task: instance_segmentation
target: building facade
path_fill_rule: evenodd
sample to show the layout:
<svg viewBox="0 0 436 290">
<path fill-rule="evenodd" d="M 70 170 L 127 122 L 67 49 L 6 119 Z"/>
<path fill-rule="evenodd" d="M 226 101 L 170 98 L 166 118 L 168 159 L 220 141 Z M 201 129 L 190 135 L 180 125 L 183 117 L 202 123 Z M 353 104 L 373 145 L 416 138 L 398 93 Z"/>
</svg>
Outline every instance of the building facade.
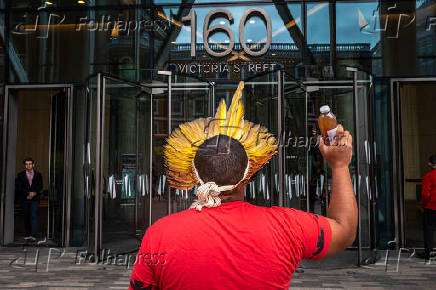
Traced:
<svg viewBox="0 0 436 290">
<path fill-rule="evenodd" d="M 195 197 L 194 191 L 180 191 L 169 188 L 163 171 L 162 147 L 169 132 L 179 124 L 193 119 L 212 115 L 220 98 L 230 99 L 240 79 L 245 81 L 244 99 L 247 119 L 267 127 L 279 137 L 280 151 L 246 188 L 246 200 L 259 206 L 286 206 L 326 215 L 330 196 L 331 172 L 315 145 L 319 106 L 329 103 L 339 120 L 356 138 L 355 153 L 350 167 L 359 207 L 359 230 L 351 250 L 356 252 L 356 261 L 362 261 L 375 250 L 393 247 L 423 248 L 419 203 L 420 180 L 427 171 L 426 162 L 429 155 L 436 153 L 435 115 L 432 111 L 436 102 L 436 1 L 297 1 L 83 0 L 32 1 L 0 1 L 0 62 L 2 145 L 1 246 L 20 244 L 22 212 L 15 200 L 14 177 L 21 169 L 21 160 L 30 155 L 37 161 L 36 168 L 43 173 L 44 186 L 39 209 L 40 235 L 56 245 L 89 248 L 98 253 L 102 248 L 125 253 L 137 248 L 147 227 L 163 216 L 189 208 Z"/>
</svg>

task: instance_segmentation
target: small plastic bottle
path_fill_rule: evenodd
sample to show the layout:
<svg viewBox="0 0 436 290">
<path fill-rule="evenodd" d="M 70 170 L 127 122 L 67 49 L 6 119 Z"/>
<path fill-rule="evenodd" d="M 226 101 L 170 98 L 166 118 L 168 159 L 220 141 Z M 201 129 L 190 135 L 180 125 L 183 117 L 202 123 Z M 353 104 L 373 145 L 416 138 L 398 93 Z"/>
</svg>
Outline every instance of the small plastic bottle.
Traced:
<svg viewBox="0 0 436 290">
<path fill-rule="evenodd" d="M 320 115 L 318 119 L 318 125 L 320 129 L 322 137 L 330 137 L 328 138 L 329 140 L 331 144 L 336 136 L 337 126 L 337 122 L 336 117 L 331 111 L 329 105 L 325 105 L 320 108 Z"/>
</svg>

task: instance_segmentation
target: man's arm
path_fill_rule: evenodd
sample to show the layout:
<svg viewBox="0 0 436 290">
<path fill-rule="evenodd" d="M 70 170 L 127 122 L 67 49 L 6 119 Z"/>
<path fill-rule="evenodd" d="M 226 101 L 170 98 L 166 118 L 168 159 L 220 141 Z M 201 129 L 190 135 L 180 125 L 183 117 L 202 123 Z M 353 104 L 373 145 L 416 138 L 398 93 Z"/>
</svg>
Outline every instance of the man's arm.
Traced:
<svg viewBox="0 0 436 290">
<path fill-rule="evenodd" d="M 339 124 L 337 132 L 337 142 L 329 146 L 325 145 L 323 140 L 320 140 L 319 145 L 321 153 L 332 169 L 332 192 L 329 207 L 327 212 L 327 216 L 332 232 L 332 238 L 329 249 L 324 258 L 332 256 L 340 252 L 349 246 L 354 242 L 356 234 L 358 213 L 356 201 L 348 167 L 352 157 L 352 137 L 348 131 L 344 131 L 343 127 Z"/>
<path fill-rule="evenodd" d="M 37 184 L 35 185 L 35 189 L 34 189 L 37 195 L 42 191 L 43 187 L 43 181 L 42 174 L 38 172 L 37 175 L 38 179 L 37 177 Z"/>
<path fill-rule="evenodd" d="M 26 199 L 29 193 L 26 188 L 26 187 L 23 182 L 23 180 L 22 173 L 19 173 L 16 178 L 16 184 L 18 192 L 19 196 L 20 194 L 20 199 L 22 200 Z"/>
<path fill-rule="evenodd" d="M 30 195 L 31 199 L 32 198 L 39 195 L 43 187 L 43 185 L 42 174 L 38 172 L 34 171 L 34 176 L 30 190 L 31 190 Z"/>
</svg>

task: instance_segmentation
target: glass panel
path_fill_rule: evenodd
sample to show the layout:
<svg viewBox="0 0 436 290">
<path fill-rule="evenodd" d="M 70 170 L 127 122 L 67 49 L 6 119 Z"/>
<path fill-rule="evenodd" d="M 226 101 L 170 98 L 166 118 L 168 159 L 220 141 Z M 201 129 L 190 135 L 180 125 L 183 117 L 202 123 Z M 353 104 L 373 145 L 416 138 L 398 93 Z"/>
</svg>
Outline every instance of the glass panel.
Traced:
<svg viewBox="0 0 436 290">
<path fill-rule="evenodd" d="M 379 3 L 375 1 L 346 3 L 347 1 L 336 2 L 336 25 L 337 57 L 337 68 L 341 65 L 359 64 L 365 71 L 371 71 L 376 74 L 383 75 L 381 68 L 382 45 L 380 45 L 381 33 L 380 25 L 384 25 L 385 19 L 379 15 Z M 340 77 L 347 77 L 347 74 Z"/>
<path fill-rule="evenodd" d="M 310 4 L 307 5 L 307 43 L 312 54 L 313 54 L 313 60 L 318 64 L 330 65 L 330 32 L 329 9 L 329 2 L 320 2 L 322 3 Z"/>
<path fill-rule="evenodd" d="M 435 68 L 436 66 L 436 35 L 434 31 L 434 25 L 436 6 L 436 1 L 430 1 L 416 1 L 416 34 L 417 64 L 418 74 L 424 76 L 434 75 L 436 72 Z"/>
<path fill-rule="evenodd" d="M 374 242 L 371 230 L 372 219 L 373 215 L 371 206 L 375 198 L 373 189 L 376 188 L 371 185 L 375 182 L 373 179 L 374 174 L 371 174 L 371 165 L 374 161 L 373 158 L 374 154 L 373 149 L 373 138 L 371 133 L 372 129 L 372 120 L 369 115 L 370 109 L 370 101 L 373 97 L 373 88 L 371 76 L 365 72 L 358 71 L 357 76 L 357 95 L 358 121 L 357 125 L 359 132 L 359 136 L 356 136 L 355 140 L 359 142 L 360 158 L 359 164 L 358 164 L 360 172 L 360 205 L 359 212 L 360 218 L 361 246 L 364 251 L 369 251 L 371 246 Z M 371 254 L 368 252 L 364 252 L 363 259 Z"/>
<path fill-rule="evenodd" d="M 10 7 L 17 8 L 15 7 L 24 8 L 39 8 L 44 7 L 48 8 L 57 7 L 87 7 L 91 6 L 118 5 L 130 5 L 141 4 L 142 1 L 138 0 L 45 0 L 39 1 L 19 0 L 10 1 Z"/>
<path fill-rule="evenodd" d="M 424 186 L 423 180 L 424 176 L 432 170 L 429 164 L 429 157 L 435 154 L 436 132 L 435 127 L 429 124 L 436 124 L 436 116 L 434 112 L 436 101 L 434 94 L 436 87 L 436 83 L 408 83 L 402 82 L 398 84 L 399 89 L 398 96 L 400 115 L 398 122 L 401 127 L 399 133 L 403 137 L 400 139 L 401 145 L 401 169 L 402 177 L 399 178 L 402 189 L 402 194 L 400 198 L 400 202 L 403 207 L 399 214 L 404 218 L 402 226 L 404 231 L 402 238 L 404 246 L 410 248 L 423 248 L 425 245 L 423 221 L 425 214 L 422 209 L 422 206 L 428 207 L 431 203 L 424 204 L 422 193 Z"/>
<path fill-rule="evenodd" d="M 171 114 L 172 118 L 172 128 L 173 130 L 182 123 L 194 120 L 198 118 L 202 118 L 210 116 L 211 103 L 210 102 L 210 84 L 206 82 L 193 77 L 184 76 L 180 75 L 176 75 L 172 88 L 172 110 Z M 171 189 L 172 212 L 178 212 L 189 208 L 195 198 L 195 188 L 192 190 L 177 190 Z"/>
<path fill-rule="evenodd" d="M 87 196 L 87 190 L 86 182 L 90 182 L 89 178 L 85 180 L 85 176 L 90 175 L 89 171 L 89 161 L 87 141 L 88 127 L 88 116 L 90 108 L 87 107 L 91 105 L 88 101 L 90 94 L 95 94 L 95 87 L 88 86 L 74 87 L 73 100 L 73 135 L 74 137 L 72 141 L 73 145 L 72 175 L 71 206 L 70 244 L 72 247 L 86 247 L 88 240 L 88 221 L 87 211 L 89 207 L 89 200 Z"/>
<path fill-rule="evenodd" d="M 284 199 L 283 204 L 284 206 L 303 210 L 307 210 L 307 164 L 306 160 L 307 156 L 306 138 L 308 133 L 307 128 L 305 112 L 305 92 L 304 87 L 296 83 L 293 77 L 285 73 L 284 78 L 283 118 L 284 152 Z"/>
<path fill-rule="evenodd" d="M 277 119 L 278 107 L 278 72 L 272 72 L 247 79 L 244 88 L 243 99 L 245 107 L 245 115 L 244 119 L 267 128 L 275 137 L 279 136 L 278 131 L 278 123 Z M 279 204 L 279 186 L 278 157 L 277 155 L 272 158 L 270 162 L 265 166 L 253 177 L 251 182 L 245 186 L 245 200 L 251 203 L 262 206 L 275 206 Z"/>
<path fill-rule="evenodd" d="M 308 105 L 308 127 L 312 130 L 316 132 L 318 128 L 317 120 L 319 116 L 319 108 L 323 105 L 329 105 L 332 111 L 336 116 L 339 123 L 354 136 L 353 94 L 352 83 L 348 88 L 332 87 L 331 88 L 315 87 L 308 87 L 309 92 Z M 332 176 L 331 169 L 320 154 L 318 147 L 313 147 L 310 151 L 308 160 L 310 187 L 310 211 L 319 214 L 326 215 L 331 192 L 331 181 Z M 354 164 L 355 160 L 354 157 L 350 167 L 353 182 L 354 182 L 353 175 L 355 166 Z"/>
<path fill-rule="evenodd" d="M 10 65 L 10 70 L 8 77 L 10 82 L 53 82 L 63 82 L 67 83 L 76 82 L 82 82 L 88 76 L 96 72 L 105 72 L 115 76 L 133 81 L 138 81 L 142 79 L 152 79 L 145 73 L 145 68 L 153 66 L 149 51 L 149 41 L 151 32 L 163 30 L 158 22 L 154 25 L 150 19 L 150 12 L 146 9 L 124 9 L 108 10 L 104 9 L 90 9 L 84 10 L 76 9 L 72 11 L 60 10 L 53 12 L 44 10 L 24 12 L 20 11 L 14 11 L 9 14 L 9 27 L 5 33 L 9 33 L 9 49 L 8 54 Z"/>
<path fill-rule="evenodd" d="M 361 246 L 366 249 L 370 248 L 372 235 L 371 232 L 371 202 L 375 200 L 371 186 L 374 181 L 372 178 L 373 174 L 370 173 L 370 167 L 373 160 L 373 154 L 372 150 L 373 146 L 373 141 L 371 133 L 372 120 L 369 115 L 370 110 L 369 103 L 370 98 L 372 98 L 372 80 L 369 74 L 359 71 L 357 74 L 357 92 L 358 124 L 359 136 L 356 136 L 355 140 L 359 142 L 360 158 L 359 164 L 360 176 L 360 206 L 359 210 L 361 223 L 360 225 L 361 239 Z"/>
<path fill-rule="evenodd" d="M 97 161 L 96 157 L 97 125 L 98 87 L 97 89 L 98 79 L 97 75 L 89 78 L 86 90 L 86 108 L 84 114 L 86 116 L 85 135 L 83 163 L 83 179 L 84 207 L 84 218 L 85 226 L 82 232 L 82 238 L 76 238 L 79 244 L 82 239 L 87 245 L 89 249 L 94 249 L 95 245 L 95 208 L 96 186 L 96 173 Z"/>
<path fill-rule="evenodd" d="M 391 113 L 391 102 L 389 84 L 386 80 L 378 80 L 375 87 L 375 124 L 377 124 L 377 130 L 375 130 L 375 140 L 377 140 L 374 157 L 375 169 L 375 175 L 377 179 L 374 195 L 377 201 L 377 212 L 375 213 L 377 217 L 377 239 L 378 247 L 385 249 L 389 241 L 393 241 L 395 237 L 394 211 L 394 203 L 392 178 L 392 163 L 393 165 L 392 154 Z"/>
<path fill-rule="evenodd" d="M 154 81 L 155 85 L 154 85 L 152 98 L 153 102 L 152 107 L 153 120 L 152 129 L 152 165 L 152 187 L 151 196 L 152 200 L 151 207 L 151 223 L 153 223 L 164 216 L 168 215 L 169 198 L 168 195 L 168 187 L 165 175 L 163 155 L 163 146 L 168 135 L 168 90 L 167 79 L 163 79 L 163 81 Z"/>
<path fill-rule="evenodd" d="M 291 77 L 285 74 L 284 83 L 284 111 L 285 155 L 284 189 L 285 187 L 284 205 L 326 216 L 331 192 L 332 175 L 331 169 L 322 157 L 316 142 L 318 127 L 317 121 L 319 114 L 319 108 L 326 104 L 330 106 L 340 124 L 353 135 L 355 141 L 360 147 L 359 152 L 360 160 L 358 166 L 355 151 L 350 167 L 355 193 L 360 179 L 360 197 L 361 239 L 360 243 L 363 248 L 369 249 L 371 240 L 370 228 L 372 213 L 371 202 L 374 198 L 371 191 L 371 186 L 375 181 L 370 179 L 371 148 L 373 143 L 370 132 L 372 122 L 368 114 L 371 84 L 369 75 L 358 71 L 357 95 L 358 119 L 357 125 L 355 117 L 353 81 L 343 81 L 319 82 L 308 82 L 303 87 L 301 82 L 297 82 Z M 359 129 L 359 137 L 355 133 L 355 124 Z M 359 165 L 360 177 L 355 176 Z M 307 103 L 305 106 L 305 92 L 307 96 Z M 354 245 L 358 247 L 358 239 Z M 344 76 L 347 72 L 341 72 Z"/>
<path fill-rule="evenodd" d="M 59 245 L 63 244 L 63 226 L 65 217 L 64 212 L 64 178 L 65 138 L 66 118 L 67 114 L 66 97 L 65 92 L 61 92 L 51 97 L 51 106 L 50 143 L 50 173 L 49 198 L 48 202 L 49 210 L 49 216 L 48 220 L 50 224 L 49 229 L 48 238 L 52 239 Z"/>
<path fill-rule="evenodd" d="M 147 200 L 142 184 L 145 188 L 145 173 L 144 180 L 137 175 L 147 172 L 149 167 L 149 155 L 145 154 L 146 148 L 139 148 L 138 142 L 144 145 L 149 125 L 145 104 L 149 101 L 150 96 L 143 93 L 140 87 L 113 78 L 103 77 L 103 90 L 104 105 L 102 114 L 104 115 L 103 128 L 103 182 L 101 223 L 102 231 L 102 249 L 109 249 L 113 252 L 122 253 L 138 249 L 144 229 L 138 227 L 146 223 L 145 217 L 147 216 L 146 207 Z M 143 136 L 138 135 L 139 125 L 145 132 Z M 140 119 L 138 113 L 146 113 Z M 137 139 L 142 136 L 141 140 Z"/>
<path fill-rule="evenodd" d="M 150 223 L 150 211 L 151 197 L 150 193 L 151 171 L 151 142 L 152 134 L 151 129 L 152 123 L 151 106 L 152 108 L 151 97 L 151 91 L 144 92 L 137 97 L 137 131 L 136 129 L 137 137 L 137 172 L 136 181 L 138 194 L 136 194 L 136 201 L 137 205 L 135 213 L 135 219 L 137 235 L 140 239 L 143 236 Z"/>
</svg>

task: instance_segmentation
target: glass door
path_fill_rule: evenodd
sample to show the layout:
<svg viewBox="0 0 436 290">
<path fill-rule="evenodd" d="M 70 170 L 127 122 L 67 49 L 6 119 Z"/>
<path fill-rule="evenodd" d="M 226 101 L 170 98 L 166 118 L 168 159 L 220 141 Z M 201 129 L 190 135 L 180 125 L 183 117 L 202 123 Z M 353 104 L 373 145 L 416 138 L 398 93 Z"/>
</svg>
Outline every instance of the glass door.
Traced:
<svg viewBox="0 0 436 290">
<path fill-rule="evenodd" d="M 336 116 L 339 123 L 353 135 L 355 151 L 350 166 L 350 170 L 359 210 L 359 228 L 354 245 L 358 250 L 356 257 L 359 263 L 366 258 L 363 251 L 376 244 L 373 235 L 370 231 L 370 224 L 374 218 L 373 206 L 376 198 L 372 191 L 375 181 L 370 178 L 375 175 L 371 173 L 371 162 L 373 154 L 372 120 L 370 114 L 370 95 L 372 91 L 372 81 L 369 75 L 351 67 L 351 71 L 341 73 L 345 76 L 348 72 L 349 79 L 324 81 L 314 80 L 303 82 L 296 80 L 284 73 L 283 108 L 283 116 L 284 153 L 284 206 L 291 207 L 322 215 L 327 215 L 331 190 L 331 169 L 322 157 L 317 144 L 319 108 L 323 105 L 329 105 Z"/>
<path fill-rule="evenodd" d="M 245 80 L 245 85 L 243 95 L 243 99 L 245 107 L 245 119 L 265 127 L 278 138 L 281 134 L 282 130 L 280 121 L 282 117 L 282 99 L 278 97 L 283 89 L 282 86 L 281 71 L 274 71 L 268 73 L 256 75 Z M 245 188 L 245 199 L 249 202 L 261 206 L 269 206 L 282 205 L 283 197 L 283 192 L 280 188 L 281 179 L 280 168 L 280 163 L 283 159 L 281 150 L 283 146 L 279 146 L 279 154 L 273 157 L 270 162 L 255 175 L 250 183 Z M 227 103 L 231 102 L 232 93 Z"/>
<path fill-rule="evenodd" d="M 339 123 L 354 136 L 353 95 L 353 88 L 351 83 L 344 87 L 331 82 L 330 84 L 325 84 L 321 86 L 311 85 L 307 86 L 308 93 L 307 108 L 307 118 L 308 126 L 315 135 L 318 130 L 317 120 L 319 115 L 319 108 L 323 105 L 329 105 L 336 116 Z M 308 198 L 309 212 L 326 215 L 331 192 L 331 169 L 324 160 L 317 146 L 311 146 L 308 151 L 308 190 L 309 194 Z M 353 182 L 357 182 L 354 177 L 355 169 L 355 157 L 350 166 Z"/>
<path fill-rule="evenodd" d="M 309 137 L 313 137 L 313 126 L 308 126 L 307 105 L 307 88 L 297 81 L 291 76 L 285 73 L 283 77 L 284 81 L 283 100 L 283 129 L 284 173 L 283 179 L 284 185 L 283 206 L 307 211 L 310 206 L 307 196 L 308 188 L 307 189 L 308 180 L 307 169 L 308 159 L 311 153 L 307 148 Z"/>
<path fill-rule="evenodd" d="M 373 80 L 371 75 L 366 72 L 357 70 L 359 71 L 352 71 L 353 77 L 354 103 L 353 101 L 354 108 L 353 112 L 354 118 L 355 152 L 355 159 L 356 169 L 355 173 L 356 193 L 358 200 L 359 217 L 358 234 L 359 263 L 366 263 L 365 260 L 374 254 L 370 250 L 375 249 L 377 236 L 376 225 L 376 200 L 377 198 L 375 174 L 375 149 L 374 126 L 372 112 L 375 110 L 372 108 L 373 94 Z"/>
<path fill-rule="evenodd" d="M 99 74 L 89 79 L 88 85 L 87 104 L 88 113 L 87 128 L 86 155 L 84 167 L 87 202 L 88 244 L 101 259 L 117 253 L 124 253 L 135 251 L 139 246 L 144 233 L 149 224 L 150 180 L 151 167 L 150 158 L 152 120 L 151 115 L 151 92 L 149 87 Z"/>
<path fill-rule="evenodd" d="M 154 187 L 152 201 L 152 222 L 169 214 L 181 211 L 189 208 L 195 198 L 195 188 L 191 190 L 180 190 L 169 187 L 164 173 L 162 149 L 166 139 L 170 133 L 181 124 L 198 118 L 202 118 L 212 116 L 212 100 L 213 84 L 195 77 L 184 75 L 175 75 L 173 76 L 167 76 L 168 81 L 171 77 L 170 87 L 171 91 L 167 92 L 166 88 L 156 90 L 153 94 L 153 117 L 154 121 L 153 126 L 153 175 Z"/>
<path fill-rule="evenodd" d="M 371 254 L 363 251 L 371 249 L 375 244 L 370 228 L 371 219 L 374 215 L 371 205 L 376 197 L 371 193 L 374 186 L 371 171 L 371 162 L 373 154 L 372 120 L 369 116 L 372 87 L 372 81 L 370 75 L 352 68 L 348 73 L 351 79 L 339 81 L 314 81 L 305 83 L 306 96 L 305 117 L 306 126 L 305 139 L 308 144 L 306 152 L 306 173 L 307 211 L 326 216 L 331 192 L 331 180 L 332 176 L 331 169 L 322 157 L 314 139 L 318 130 L 317 121 L 319 114 L 319 108 L 323 105 L 329 105 L 336 116 L 339 123 L 353 135 L 354 154 L 350 165 L 350 171 L 359 211 L 359 223 L 357 235 L 353 247 L 358 248 L 357 257 L 358 265 Z"/>
<path fill-rule="evenodd" d="M 129 252 L 135 250 L 140 246 L 143 230 L 140 225 L 144 226 L 147 215 L 145 192 L 146 183 L 149 170 L 149 154 L 147 154 L 147 141 L 151 127 L 150 112 L 150 94 L 144 92 L 140 86 L 109 77 L 103 77 L 102 82 L 103 90 L 101 112 L 102 131 L 101 168 L 100 177 L 103 182 L 100 189 L 101 196 L 99 200 L 102 241 L 102 249 L 107 249 L 117 253 Z"/>
<path fill-rule="evenodd" d="M 63 91 L 51 96 L 50 132 L 49 175 L 48 208 L 48 215 L 47 238 L 55 241 L 59 245 L 64 245 L 64 234 L 65 217 L 64 213 L 65 209 L 65 190 L 66 186 L 64 177 L 65 175 L 65 163 L 66 153 L 65 155 L 66 135 L 67 99 L 66 92 Z"/>
</svg>

